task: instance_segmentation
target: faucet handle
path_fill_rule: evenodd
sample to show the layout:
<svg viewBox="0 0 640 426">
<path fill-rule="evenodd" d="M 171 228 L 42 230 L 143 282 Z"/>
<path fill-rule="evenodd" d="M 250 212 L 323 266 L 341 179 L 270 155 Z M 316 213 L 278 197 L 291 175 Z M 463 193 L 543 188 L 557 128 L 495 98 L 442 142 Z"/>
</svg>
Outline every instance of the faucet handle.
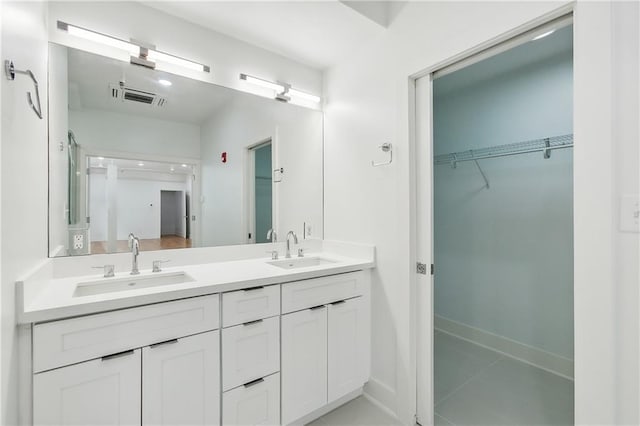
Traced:
<svg viewBox="0 0 640 426">
<path fill-rule="evenodd" d="M 154 260 L 153 263 L 153 267 L 152 272 L 161 272 L 162 270 L 160 266 L 161 264 L 166 263 L 171 261 L 169 260 Z"/>
<path fill-rule="evenodd" d="M 279 254 L 277 250 L 268 250 L 270 251 L 266 251 L 266 253 L 270 253 L 271 255 L 272 260 L 278 260 Z"/>
<path fill-rule="evenodd" d="M 112 264 L 105 264 L 107 265 L 99 266 L 94 266 L 91 268 L 96 269 L 103 269 L 103 275 L 105 278 L 114 277 L 115 275 L 115 266 Z"/>
<path fill-rule="evenodd" d="M 300 258 L 304 257 L 304 248 L 298 248 L 298 252 L 297 256 Z"/>
</svg>

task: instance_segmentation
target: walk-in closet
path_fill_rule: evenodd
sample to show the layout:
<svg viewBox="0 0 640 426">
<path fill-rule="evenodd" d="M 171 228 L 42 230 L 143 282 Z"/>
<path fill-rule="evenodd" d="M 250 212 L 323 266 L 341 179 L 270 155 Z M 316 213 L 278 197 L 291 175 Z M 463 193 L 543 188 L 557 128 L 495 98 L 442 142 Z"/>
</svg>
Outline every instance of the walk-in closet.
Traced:
<svg viewBox="0 0 640 426">
<path fill-rule="evenodd" d="M 445 425 L 573 425 L 573 128 L 573 29 L 569 22 L 538 33 L 527 40 L 500 47 L 495 53 L 457 69 L 435 74 L 433 82 L 434 176 L 434 393 L 435 423 Z"/>
</svg>

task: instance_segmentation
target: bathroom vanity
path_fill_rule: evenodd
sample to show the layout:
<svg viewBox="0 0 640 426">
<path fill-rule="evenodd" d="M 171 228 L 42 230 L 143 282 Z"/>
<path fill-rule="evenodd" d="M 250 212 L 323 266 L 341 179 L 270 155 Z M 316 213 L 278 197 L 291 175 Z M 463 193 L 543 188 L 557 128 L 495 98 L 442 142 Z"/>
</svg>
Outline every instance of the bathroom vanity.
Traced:
<svg viewBox="0 0 640 426">
<path fill-rule="evenodd" d="M 159 424 L 238 425 L 305 424 L 360 394 L 370 375 L 370 269 L 375 265 L 372 255 L 355 258 L 325 252 L 275 261 L 260 258 L 178 266 L 156 273 L 144 269 L 138 277 L 122 272 L 111 278 L 75 276 L 19 282 L 19 309 L 21 322 L 31 331 L 32 424 L 82 425 L 86 424 L 155 425 Z M 126 283 L 146 283 L 139 288 L 126 288 Z M 183 282 L 173 283 L 177 275 Z"/>
</svg>

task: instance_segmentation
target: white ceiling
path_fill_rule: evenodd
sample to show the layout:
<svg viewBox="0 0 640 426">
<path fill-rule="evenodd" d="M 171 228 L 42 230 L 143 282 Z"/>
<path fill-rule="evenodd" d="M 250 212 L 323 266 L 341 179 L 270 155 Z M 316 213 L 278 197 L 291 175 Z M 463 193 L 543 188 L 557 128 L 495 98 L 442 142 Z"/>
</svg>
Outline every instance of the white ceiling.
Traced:
<svg viewBox="0 0 640 426">
<path fill-rule="evenodd" d="M 265 49 L 318 69 L 324 69 L 336 63 L 358 49 L 365 41 L 378 35 L 386 29 L 378 22 L 384 21 L 380 16 L 381 12 L 371 7 L 364 10 L 357 10 L 337 0 L 318 1 L 177 1 L 143 2 L 148 6 Z"/>
<path fill-rule="evenodd" d="M 235 96 L 253 96 L 230 89 L 142 67 L 75 49 L 68 48 L 69 108 L 74 109 L 90 108 L 174 121 L 200 124 L 213 115 L 217 109 L 229 102 Z M 118 85 L 121 80 L 125 80 L 126 86 L 141 90 L 158 94 L 167 99 L 166 106 L 158 107 L 132 102 L 116 100 L 111 97 L 109 85 Z M 173 82 L 169 88 L 158 83 L 159 78 Z"/>
</svg>

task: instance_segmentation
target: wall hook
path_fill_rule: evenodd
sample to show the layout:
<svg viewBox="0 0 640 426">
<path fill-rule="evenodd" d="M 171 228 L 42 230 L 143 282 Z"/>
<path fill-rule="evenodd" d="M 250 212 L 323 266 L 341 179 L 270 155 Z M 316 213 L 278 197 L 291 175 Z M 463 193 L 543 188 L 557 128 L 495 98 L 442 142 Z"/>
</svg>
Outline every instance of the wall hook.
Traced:
<svg viewBox="0 0 640 426">
<path fill-rule="evenodd" d="M 23 74 L 29 76 L 34 84 L 35 90 L 35 99 L 38 107 L 34 104 L 33 99 L 31 92 L 27 92 L 27 97 L 28 103 L 38 117 L 42 120 L 41 104 L 39 95 L 38 82 L 35 77 L 31 70 L 20 70 L 16 69 L 12 61 L 5 60 L 5 72 L 8 80 L 15 80 L 16 74 Z"/>
<path fill-rule="evenodd" d="M 392 164 L 393 158 L 392 143 L 385 143 L 379 146 L 383 152 L 388 152 L 389 154 L 389 159 L 387 162 L 375 163 L 373 160 L 371 163 L 373 167 L 375 167 Z"/>
</svg>

